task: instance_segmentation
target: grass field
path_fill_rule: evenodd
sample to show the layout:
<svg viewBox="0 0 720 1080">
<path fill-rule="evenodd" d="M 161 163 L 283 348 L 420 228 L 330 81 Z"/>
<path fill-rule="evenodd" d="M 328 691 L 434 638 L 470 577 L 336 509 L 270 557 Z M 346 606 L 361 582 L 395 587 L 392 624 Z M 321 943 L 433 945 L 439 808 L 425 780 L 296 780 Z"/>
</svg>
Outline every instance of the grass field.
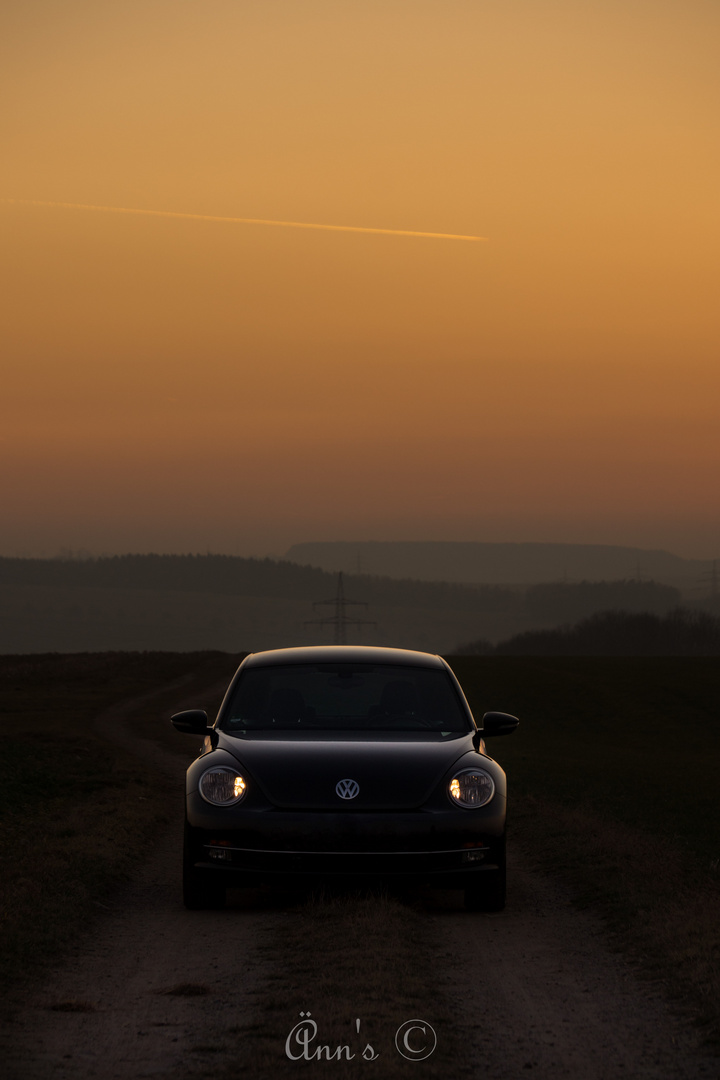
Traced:
<svg viewBox="0 0 720 1080">
<path fill-rule="evenodd" d="M 491 741 L 488 748 L 509 774 L 511 843 L 522 846 L 540 866 L 562 876 L 579 904 L 593 906 L 606 917 L 616 945 L 634 954 L 648 973 L 666 980 L 693 1018 L 704 1024 L 709 1038 L 720 1031 L 720 897 L 719 893 L 720 801 L 716 776 L 720 753 L 720 668 L 715 659 L 451 657 L 477 717 L 490 708 L 516 713 L 523 721 L 517 735 Z M 211 683 L 229 679 L 238 659 L 225 654 L 117 654 L 0 657 L 0 728 L 4 749 L 0 778 L 0 911 L 3 923 L 3 955 L 0 979 L 7 1000 L 15 987 L 76 941 L 86 916 L 125 877 L 166 820 L 181 812 L 181 793 L 140 758 L 107 745 L 93 730 L 91 718 L 114 702 L 168 685 L 134 723 L 137 732 L 182 752 L 183 745 L 167 723 L 169 712 L 182 707 L 216 707 L 202 692 Z M 328 909 L 317 923 L 330 951 L 334 937 L 355 933 L 361 942 L 373 917 L 384 948 L 400 957 L 413 937 L 415 913 L 393 907 L 373 912 L 363 905 Z M 279 1002 L 303 966 L 303 941 L 279 927 L 277 947 L 287 959 L 271 992 Z M 368 968 L 345 972 L 359 1001 L 364 988 L 377 985 L 377 972 Z M 331 987 L 307 985 L 308 997 L 335 993 Z M 418 956 L 417 979 L 428 975 Z M 170 684 L 184 677 L 181 690 Z"/>
<path fill-rule="evenodd" d="M 523 723 L 516 736 L 488 741 L 488 749 L 511 775 L 513 793 L 549 798 L 566 806 L 579 803 L 596 810 L 600 820 L 609 818 L 665 839 L 695 859 L 698 869 L 716 874 L 720 845 L 718 770 L 720 763 L 720 664 L 716 658 L 455 658 L 450 659 L 478 719 L 486 709 L 497 708 L 519 715 Z"/>
<path fill-rule="evenodd" d="M 159 723 L 181 695 L 177 689 L 162 693 L 162 686 L 184 679 L 182 698 L 234 668 L 234 659 L 226 654 L 113 653 L 0 657 L 0 736 L 3 750 L 0 760 L 0 924 L 3 930 L 0 957 L 0 1002 L 12 1002 L 13 989 L 74 942 L 89 914 L 132 868 L 174 808 L 181 813 L 181 794 L 148 762 L 108 744 L 95 733 L 92 719 L 113 703 L 151 691 L 161 691 L 151 707 Z"/>
<path fill-rule="evenodd" d="M 522 725 L 515 736 L 488 741 L 488 749 L 509 775 L 511 835 L 543 866 L 564 876 L 579 903 L 597 908 L 607 919 L 617 944 L 635 955 L 650 974 L 659 975 L 707 1029 L 708 1037 L 717 1040 L 720 1032 L 720 792 L 720 666 L 715 658 L 604 658 L 449 657 L 478 718 L 491 707 L 519 714 Z"/>
</svg>

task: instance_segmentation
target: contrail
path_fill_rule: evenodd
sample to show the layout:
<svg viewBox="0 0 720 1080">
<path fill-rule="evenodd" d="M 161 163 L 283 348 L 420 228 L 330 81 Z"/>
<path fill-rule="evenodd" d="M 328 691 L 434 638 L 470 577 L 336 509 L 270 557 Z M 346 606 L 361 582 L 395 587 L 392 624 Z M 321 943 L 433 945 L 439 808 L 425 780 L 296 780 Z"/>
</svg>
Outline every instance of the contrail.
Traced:
<svg viewBox="0 0 720 1080">
<path fill-rule="evenodd" d="M 488 237 L 406 230 L 311 223 L 219 216 L 168 211 L 44 201 L 6 198 L 0 199 L 2 203 L 115 213 L 223 223 L 259 225 L 344 232 L 373 234 L 479 242 L 487 241 Z"/>
</svg>

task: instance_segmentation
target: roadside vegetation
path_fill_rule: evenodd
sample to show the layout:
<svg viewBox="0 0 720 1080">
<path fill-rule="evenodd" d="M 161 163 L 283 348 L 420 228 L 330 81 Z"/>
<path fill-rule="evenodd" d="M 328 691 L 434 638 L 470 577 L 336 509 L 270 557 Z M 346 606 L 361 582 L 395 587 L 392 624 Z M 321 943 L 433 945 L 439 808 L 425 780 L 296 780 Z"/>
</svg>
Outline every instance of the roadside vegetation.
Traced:
<svg viewBox="0 0 720 1080">
<path fill-rule="evenodd" d="M 7 1009 L 19 984 L 35 975 L 73 942 L 90 916 L 102 908 L 105 897 L 128 875 L 166 821 L 180 795 L 163 775 L 143 758 L 123 752 L 97 736 L 92 721 L 96 715 L 118 701 L 153 691 L 146 713 L 162 715 L 223 672 L 232 672 L 234 659 L 225 654 L 97 653 L 93 654 L 0 657 L 0 735 L 3 751 L 0 761 L 0 924 L 3 933 L 0 954 L 0 1004 Z"/>
<path fill-rule="evenodd" d="M 720 1040 L 720 796 L 716 768 L 720 757 L 720 668 L 714 657 L 457 657 L 449 658 L 479 719 L 485 710 L 502 709 L 522 717 L 516 736 L 488 741 L 488 750 L 509 774 L 511 842 L 520 844 L 537 865 L 563 877 L 579 905 L 595 908 L 605 917 L 615 943 L 635 957 L 646 972 L 660 979 L 714 1042 Z"/>
<path fill-rule="evenodd" d="M 346 895 L 321 892 L 289 903 L 279 914 L 270 937 L 260 945 L 268 974 L 257 996 L 252 1016 L 229 1033 L 236 1037 L 236 1057 L 227 1079 L 246 1072 L 256 1080 L 282 1080 L 322 1069 L 334 1077 L 367 1076 L 369 1072 L 396 1080 L 453 1076 L 469 1079 L 475 1075 L 474 1064 L 462 1053 L 463 1035 L 444 1001 L 443 986 L 457 957 L 447 957 L 448 971 L 437 971 L 438 953 L 428 928 L 428 914 L 383 891 Z M 401 1058 L 393 1042 L 399 1025 L 415 1016 L 429 1022 L 440 1035 L 435 1053 L 421 1064 Z M 286 1043 L 292 1024 L 302 1022 L 298 1007 L 318 1025 L 315 1037 L 308 1041 L 308 1056 L 321 1053 L 315 1060 L 303 1060 L 303 1043 L 291 1039 L 287 1047 L 294 1060 L 286 1056 Z"/>
</svg>

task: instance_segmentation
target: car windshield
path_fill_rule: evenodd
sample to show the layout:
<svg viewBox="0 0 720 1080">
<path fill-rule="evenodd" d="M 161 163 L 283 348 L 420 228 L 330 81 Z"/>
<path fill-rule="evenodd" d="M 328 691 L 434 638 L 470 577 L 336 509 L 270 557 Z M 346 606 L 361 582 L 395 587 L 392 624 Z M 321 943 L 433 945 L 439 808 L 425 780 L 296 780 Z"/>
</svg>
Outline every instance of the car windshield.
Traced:
<svg viewBox="0 0 720 1080">
<path fill-rule="evenodd" d="M 248 667 L 241 676 L 225 714 L 222 729 L 231 732 L 293 730 L 323 730 L 365 732 L 383 731 L 436 732 L 444 735 L 471 731 L 471 723 L 448 673 L 444 669 L 414 666 L 353 664 L 346 662 L 330 664 L 301 664 Z"/>
</svg>

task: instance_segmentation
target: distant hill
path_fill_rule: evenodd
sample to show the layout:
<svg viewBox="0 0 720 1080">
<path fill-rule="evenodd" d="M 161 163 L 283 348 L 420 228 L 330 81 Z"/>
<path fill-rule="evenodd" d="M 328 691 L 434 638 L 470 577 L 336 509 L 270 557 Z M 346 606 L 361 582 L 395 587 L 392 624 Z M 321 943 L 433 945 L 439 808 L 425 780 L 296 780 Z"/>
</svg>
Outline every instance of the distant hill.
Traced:
<svg viewBox="0 0 720 1080">
<path fill-rule="evenodd" d="M 87 559 L 34 559 L 0 558 L 0 653 L 130 650 L 192 651 L 207 648 L 233 652 L 332 642 L 333 627 L 317 625 L 315 620 L 332 615 L 338 575 L 288 562 L 215 555 L 127 555 Z M 348 643 L 388 645 L 439 652 L 475 634 L 504 636 L 528 625 L 513 612 L 518 600 L 510 591 L 493 587 L 471 589 L 455 584 L 380 579 L 366 576 L 346 578 L 346 598 L 369 606 L 347 609 L 369 622 L 364 626 L 347 628 Z M 314 610 L 313 603 L 329 601 L 330 605 Z"/>
<path fill-rule="evenodd" d="M 327 570 L 388 576 L 393 578 L 504 585 L 520 585 L 556 582 L 603 581 L 648 579 L 688 589 L 697 584 L 703 573 L 709 573 L 711 562 L 685 559 L 664 551 L 606 545 L 534 543 L 494 543 L 437 541 L 360 542 L 306 542 L 293 545 L 284 556 L 290 561 Z"/>
<path fill-rule="evenodd" d="M 218 555 L 127 555 L 80 559 L 45 559 L 0 557 L 0 585 L 47 587 L 218 593 L 225 596 L 263 597 L 305 601 L 310 604 L 334 596 L 338 573 L 285 561 Z M 374 577 L 345 575 L 362 594 L 357 599 L 370 603 L 392 603 L 408 606 L 470 607 L 474 610 L 499 610 L 506 607 L 511 594 L 499 588 L 469 589 L 457 583 L 383 579 Z"/>
<path fill-rule="evenodd" d="M 135 650 L 191 651 L 209 649 L 237 652 L 333 641 L 333 626 L 316 622 L 333 614 L 338 574 L 289 562 L 214 555 L 125 555 L 92 559 L 30 559 L 0 558 L 0 653 Z M 625 581 L 508 587 L 411 580 L 365 575 L 345 575 L 345 597 L 368 607 L 349 607 L 347 613 L 368 621 L 361 626 L 348 627 L 347 642 L 395 646 L 443 653 L 460 641 L 483 639 L 495 643 L 522 632 L 580 618 L 607 607 L 662 613 L 678 605 L 678 590 L 651 582 Z"/>
<path fill-rule="evenodd" d="M 289 562 L 218 555 L 183 555 L 128 554 L 94 558 L 57 558 L 53 559 L 0 557 L 0 584 L 43 586 L 71 588 L 150 589 L 156 590 L 216 592 L 235 595 L 314 597 L 318 590 L 325 590 L 333 577 L 319 569 L 298 566 Z"/>
<path fill-rule="evenodd" d="M 563 626 L 555 629 L 528 631 L 494 645 L 481 640 L 456 647 L 455 654 L 461 655 L 536 656 L 720 656 L 720 619 L 705 611 L 690 611 L 678 608 L 662 616 L 648 613 L 632 613 L 624 611 L 608 611 L 595 614 L 573 626 Z"/>
</svg>

